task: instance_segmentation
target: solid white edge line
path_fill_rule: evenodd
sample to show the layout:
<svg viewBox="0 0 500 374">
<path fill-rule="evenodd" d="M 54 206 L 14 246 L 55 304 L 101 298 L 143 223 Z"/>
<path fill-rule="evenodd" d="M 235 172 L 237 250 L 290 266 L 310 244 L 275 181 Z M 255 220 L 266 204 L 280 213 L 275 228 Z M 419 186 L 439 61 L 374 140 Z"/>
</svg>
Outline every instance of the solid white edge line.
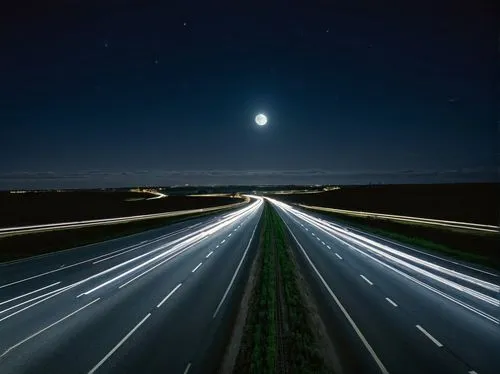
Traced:
<svg viewBox="0 0 500 374">
<path fill-rule="evenodd" d="M 41 288 L 35 290 L 7 300 L 0 302 L 0 305 L 3 305 L 8 303 L 19 299 L 27 296 L 41 291 L 46 289 L 57 285 L 61 283 L 62 282 L 58 282 L 51 284 Z"/>
<path fill-rule="evenodd" d="M 157 306 L 157 308 L 159 308 L 175 293 L 182 285 L 182 283 L 179 283 L 174 289 L 170 291 L 167 295 Z"/>
<path fill-rule="evenodd" d="M 202 266 L 202 262 L 200 262 L 191 272 L 193 273 L 197 271 L 198 269 L 198 268 Z"/>
<path fill-rule="evenodd" d="M 342 257 L 337 253 L 335 253 L 336 256 L 341 260 L 342 260 Z"/>
<path fill-rule="evenodd" d="M 398 306 L 394 301 L 387 297 L 385 299 L 392 305 L 395 307 L 399 307 Z"/>
<path fill-rule="evenodd" d="M 209 258 L 213 253 L 213 251 L 210 251 L 205 257 L 205 258 Z"/>
<path fill-rule="evenodd" d="M 91 305 L 92 304 L 100 300 L 100 298 L 98 298 L 78 309 L 62 318 L 31 335 L 19 342 L 9 348 L 1 355 L 0 354 L 0 358 L 4 356 L 14 349 L 16 348 L 47 330 L 63 321 L 72 316 Z"/>
<path fill-rule="evenodd" d="M 99 367 L 117 350 L 120 346 L 124 344 L 127 339 L 151 316 L 150 312 L 127 334 L 127 335 L 117 344 L 113 347 L 114 348 L 105 355 L 102 360 L 97 363 L 88 373 L 88 374 L 92 374 L 96 372 Z"/>
<path fill-rule="evenodd" d="M 213 319 L 215 318 L 224 302 L 231 288 L 240 269 L 249 249 L 253 240 L 255 233 L 257 229 L 258 225 L 257 224 L 253 231 L 249 242 L 238 265 L 224 294 L 215 311 L 213 315 Z"/>
<path fill-rule="evenodd" d="M 364 280 L 370 285 L 372 286 L 373 284 L 373 282 L 372 282 L 367 278 L 363 275 L 360 274 L 360 277 Z"/>
<path fill-rule="evenodd" d="M 418 329 L 428 338 L 435 344 L 439 347 L 440 347 L 444 346 L 435 338 L 422 327 L 420 325 L 416 325 L 417 330 Z"/>
<path fill-rule="evenodd" d="M 188 363 L 183 373 L 183 374 L 187 374 L 189 372 L 191 365 L 191 363 Z"/>
<path fill-rule="evenodd" d="M 327 283 L 309 257 L 306 252 L 290 229 L 287 223 L 283 221 L 287 227 L 291 235 L 294 239 L 309 263 L 324 286 L 344 315 L 372 357 L 383 374 L 390 374 L 362 333 L 340 301 L 328 285 Z"/>
</svg>

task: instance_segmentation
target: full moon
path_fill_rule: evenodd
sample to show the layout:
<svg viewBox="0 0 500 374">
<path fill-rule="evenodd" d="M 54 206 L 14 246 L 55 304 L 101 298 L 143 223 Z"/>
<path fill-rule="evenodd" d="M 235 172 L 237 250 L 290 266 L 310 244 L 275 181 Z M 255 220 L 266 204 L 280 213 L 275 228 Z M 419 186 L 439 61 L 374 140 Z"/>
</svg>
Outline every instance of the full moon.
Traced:
<svg viewBox="0 0 500 374">
<path fill-rule="evenodd" d="M 262 126 L 266 125 L 268 121 L 267 117 L 263 114 L 259 114 L 255 117 L 255 121 L 257 125 Z"/>
</svg>

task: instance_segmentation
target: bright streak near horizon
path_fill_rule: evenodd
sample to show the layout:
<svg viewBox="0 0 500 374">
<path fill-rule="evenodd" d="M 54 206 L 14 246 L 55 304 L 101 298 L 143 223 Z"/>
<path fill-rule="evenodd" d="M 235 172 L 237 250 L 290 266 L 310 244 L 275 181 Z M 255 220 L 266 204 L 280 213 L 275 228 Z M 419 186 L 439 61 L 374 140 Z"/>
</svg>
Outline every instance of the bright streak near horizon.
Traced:
<svg viewBox="0 0 500 374">
<path fill-rule="evenodd" d="M 255 117 L 255 121 L 257 125 L 262 126 L 266 125 L 268 121 L 267 116 L 261 113 Z"/>
<path fill-rule="evenodd" d="M 421 266 L 437 271 L 449 277 L 455 278 L 475 285 L 496 293 L 500 291 L 500 287 L 496 284 L 479 279 L 416 257 L 355 233 L 345 230 L 340 226 L 330 223 L 307 214 L 279 201 L 268 198 L 267 199 L 277 206 L 294 220 L 301 220 L 306 222 L 323 232 L 346 245 L 350 248 L 370 258 L 401 275 L 430 290 L 484 317 L 499 325 L 500 320 L 464 302 L 458 300 L 452 296 L 438 290 L 426 283 L 412 277 L 407 273 L 393 267 L 390 263 L 401 266 L 407 270 L 413 271 L 417 274 L 433 280 L 485 302 L 496 307 L 500 307 L 500 301 L 493 297 L 484 294 L 451 280 L 430 272 L 419 267 Z"/>
</svg>

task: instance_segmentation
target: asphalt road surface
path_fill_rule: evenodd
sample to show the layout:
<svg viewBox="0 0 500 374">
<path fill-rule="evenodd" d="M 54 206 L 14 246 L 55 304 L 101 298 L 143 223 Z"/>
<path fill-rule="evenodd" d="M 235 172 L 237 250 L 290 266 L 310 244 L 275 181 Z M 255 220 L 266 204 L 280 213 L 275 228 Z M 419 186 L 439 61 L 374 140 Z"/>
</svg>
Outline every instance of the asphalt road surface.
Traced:
<svg viewBox="0 0 500 374">
<path fill-rule="evenodd" d="M 278 212 L 288 226 L 299 264 L 319 303 L 318 309 L 326 323 L 329 334 L 337 345 L 344 373 L 463 373 L 493 374 L 500 373 L 499 273 L 422 252 L 415 248 L 405 246 L 335 223 L 331 218 L 292 207 L 273 200 Z"/>
<path fill-rule="evenodd" d="M 164 228 L 102 243 L 0 265 L 0 373 L 175 373 L 208 373 L 220 363 L 213 358 L 220 357 L 230 330 L 234 311 L 238 306 L 251 261 L 256 253 L 260 217 L 262 212 L 262 200 L 256 200 L 251 204 L 231 213 L 226 212 L 171 225 Z"/>
</svg>

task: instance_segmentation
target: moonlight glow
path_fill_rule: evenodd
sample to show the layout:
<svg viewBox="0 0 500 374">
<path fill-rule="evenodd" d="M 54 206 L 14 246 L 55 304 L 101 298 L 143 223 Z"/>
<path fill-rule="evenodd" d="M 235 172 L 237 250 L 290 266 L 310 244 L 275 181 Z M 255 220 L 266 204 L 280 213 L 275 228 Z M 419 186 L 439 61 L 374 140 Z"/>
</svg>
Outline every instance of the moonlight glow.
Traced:
<svg viewBox="0 0 500 374">
<path fill-rule="evenodd" d="M 267 117 L 263 114 L 259 114 L 255 117 L 255 121 L 257 125 L 262 126 L 266 125 L 268 121 Z"/>
</svg>

